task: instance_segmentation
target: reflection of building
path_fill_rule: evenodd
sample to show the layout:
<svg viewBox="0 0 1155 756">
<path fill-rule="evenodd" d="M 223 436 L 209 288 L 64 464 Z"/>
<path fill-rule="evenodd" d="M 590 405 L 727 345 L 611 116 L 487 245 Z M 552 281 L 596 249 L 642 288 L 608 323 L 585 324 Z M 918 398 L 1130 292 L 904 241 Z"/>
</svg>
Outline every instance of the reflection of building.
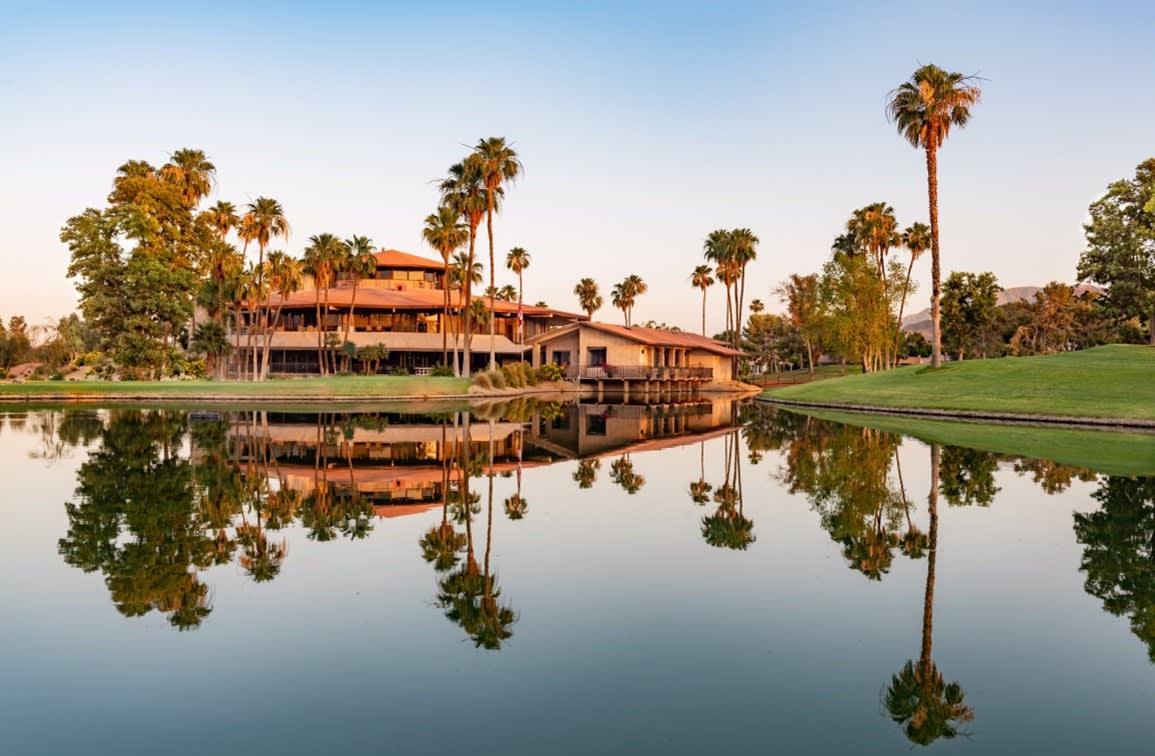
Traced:
<svg viewBox="0 0 1155 756">
<path fill-rule="evenodd" d="M 736 424 L 733 414 L 733 403 L 728 400 L 702 400 L 677 403 L 653 404 L 573 404 L 565 406 L 562 413 L 552 420 L 541 420 L 527 439 L 527 444 L 566 458 L 581 458 L 614 453 L 655 450 L 703 439 L 714 432 L 732 429 Z"/>
<path fill-rule="evenodd" d="M 581 321 L 526 339 L 533 348 L 533 365 L 552 363 L 564 366 L 571 380 L 620 383 L 627 387 L 631 384 L 681 384 L 692 386 L 710 382 L 727 382 L 731 380 L 733 361 L 742 353 L 721 342 L 691 333 L 634 326 L 628 327 L 596 322 Z"/>
<path fill-rule="evenodd" d="M 326 290 L 318 292 L 309 278 L 304 289 L 282 298 L 274 294 L 271 303 L 274 313 L 281 306 L 281 315 L 271 340 L 270 369 L 272 373 L 303 374 L 319 372 L 318 329 L 323 343 L 326 336 L 344 341 L 346 325 L 349 329 L 348 340 L 358 347 L 385 345 L 390 355 L 380 366 L 381 370 L 403 367 L 410 370 L 428 368 L 441 363 L 443 327 L 447 325 L 451 350 L 455 341 L 461 346 L 461 292 L 451 292 L 449 322 L 443 323 L 444 292 L 441 287 L 444 263 L 390 249 L 376 253 L 376 269 L 372 277 L 357 280 L 356 301 L 351 277 L 341 276 Z M 517 302 L 496 301 L 494 348 L 500 362 L 519 361 L 527 348 L 517 342 Z M 525 338 L 580 320 L 586 316 L 541 307 L 523 306 Z M 488 361 L 489 337 L 487 328 L 473 336 L 474 368 L 483 368 Z M 474 300 L 483 299 L 488 307 L 488 299 L 475 293 Z M 246 315 L 246 323 L 258 316 Z M 318 321 L 318 298 L 322 312 Z M 241 351 L 248 347 L 242 338 Z"/>
<path fill-rule="evenodd" d="M 234 420 L 230 438 L 231 456 L 249 470 L 256 468 L 277 487 L 295 491 L 305 498 L 322 489 L 340 498 L 356 497 L 373 505 L 378 516 L 395 516 L 423 511 L 442 504 L 443 495 L 457 491 L 466 435 L 464 412 L 441 416 L 358 414 L 269 413 L 267 421 L 255 422 L 250 414 Z M 576 458 L 661 449 L 701 440 L 735 428 L 733 402 L 727 399 L 658 404 L 571 404 L 562 406 L 560 413 L 532 414 L 527 421 L 469 420 L 469 455 L 476 475 L 491 471 L 498 476 Z M 493 464 L 487 464 L 492 442 Z"/>
</svg>

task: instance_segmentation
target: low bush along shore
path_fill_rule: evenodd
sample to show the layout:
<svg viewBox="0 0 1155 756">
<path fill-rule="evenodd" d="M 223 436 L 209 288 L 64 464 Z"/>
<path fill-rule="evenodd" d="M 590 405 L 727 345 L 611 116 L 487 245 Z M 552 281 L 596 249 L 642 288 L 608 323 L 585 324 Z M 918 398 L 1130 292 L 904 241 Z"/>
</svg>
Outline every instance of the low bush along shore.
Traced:
<svg viewBox="0 0 1155 756">
<path fill-rule="evenodd" d="M 1043 356 L 951 362 L 936 370 L 928 367 L 906 367 L 883 372 L 832 379 L 764 392 L 767 399 L 869 407 L 971 411 L 996 413 L 1137 420 L 1155 420 L 1155 346 L 1111 345 L 1077 352 Z"/>
</svg>

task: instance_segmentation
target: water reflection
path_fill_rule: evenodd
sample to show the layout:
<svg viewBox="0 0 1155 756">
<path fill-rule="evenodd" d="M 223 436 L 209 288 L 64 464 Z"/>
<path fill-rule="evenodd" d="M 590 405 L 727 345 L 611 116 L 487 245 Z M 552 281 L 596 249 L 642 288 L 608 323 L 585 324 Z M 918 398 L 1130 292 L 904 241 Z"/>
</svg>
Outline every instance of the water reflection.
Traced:
<svg viewBox="0 0 1155 756">
<path fill-rule="evenodd" d="M 415 546 L 430 582 L 424 600 L 434 608 L 431 616 L 468 645 L 496 652 L 527 631 L 519 611 L 534 612 L 511 572 L 505 576 L 515 595 L 507 595 L 499 576 L 519 564 L 498 550 L 550 517 L 550 492 L 542 490 L 534 471 L 560 463 L 563 484 L 590 502 L 611 494 L 635 507 L 657 496 L 665 482 L 646 461 L 646 453 L 684 446 L 684 467 L 674 476 L 674 491 L 692 540 L 748 560 L 761 548 L 754 523 L 774 523 L 775 512 L 756 496 L 754 485 L 768 477 L 805 503 L 862 591 L 874 590 L 894 572 L 924 569 L 920 649 L 880 682 L 883 713 L 911 743 L 925 745 L 967 733 L 976 713 L 961 684 L 938 668 L 932 652 L 941 506 L 977 508 L 974 517 L 989 517 L 1012 473 L 1056 496 L 1079 482 L 1096 483 L 1094 511 L 1074 514 L 1074 536 L 1081 549 L 1085 588 L 1110 614 L 1125 618 L 1155 662 L 1155 479 L 1102 476 L 1076 467 L 955 447 L 926 446 L 883 431 L 833 423 L 751 404 L 699 401 L 662 405 L 560 404 L 523 401 L 420 412 L 262 412 L 189 413 L 167 410 L 81 410 L 5 413 L 3 426 L 37 438 L 34 458 L 47 465 L 74 455 L 80 462 L 59 553 L 66 564 L 102 576 L 111 602 L 125 618 L 161 613 L 176 630 L 196 629 L 214 616 L 212 568 L 229 565 L 254 583 L 275 582 L 303 549 L 300 536 L 329 548 L 370 538 L 392 518 L 428 512 Z M 499 534 L 494 521 L 514 523 Z"/>
</svg>

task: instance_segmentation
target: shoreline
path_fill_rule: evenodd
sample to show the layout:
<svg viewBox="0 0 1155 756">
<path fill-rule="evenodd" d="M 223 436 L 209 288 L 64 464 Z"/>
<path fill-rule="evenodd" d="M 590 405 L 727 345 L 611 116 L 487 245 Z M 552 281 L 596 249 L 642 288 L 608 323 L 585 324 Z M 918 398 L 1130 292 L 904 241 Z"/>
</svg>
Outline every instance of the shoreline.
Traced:
<svg viewBox="0 0 1155 756">
<path fill-rule="evenodd" d="M 1112 430 L 1144 431 L 1155 432 L 1155 420 L 1128 418 L 1107 418 L 1103 417 L 1017 413 L 973 410 L 957 410 L 882 406 L 796 400 L 772 398 L 763 393 L 756 397 L 757 401 L 789 408 L 829 410 L 859 414 L 882 415 L 977 423 Z"/>
</svg>

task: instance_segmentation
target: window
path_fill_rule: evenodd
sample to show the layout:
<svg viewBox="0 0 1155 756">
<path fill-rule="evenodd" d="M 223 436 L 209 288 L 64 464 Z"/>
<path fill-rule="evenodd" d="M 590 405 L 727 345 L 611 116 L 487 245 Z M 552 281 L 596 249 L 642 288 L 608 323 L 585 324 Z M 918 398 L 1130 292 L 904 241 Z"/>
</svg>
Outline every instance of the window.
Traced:
<svg viewBox="0 0 1155 756">
<path fill-rule="evenodd" d="M 606 364 L 607 349 L 603 347 L 599 348 L 588 348 L 588 365 L 592 367 L 598 367 Z"/>
<path fill-rule="evenodd" d="M 571 355 L 569 350 L 555 350 L 553 353 L 553 357 L 552 362 L 560 366 L 565 366 L 569 364 Z"/>
</svg>

